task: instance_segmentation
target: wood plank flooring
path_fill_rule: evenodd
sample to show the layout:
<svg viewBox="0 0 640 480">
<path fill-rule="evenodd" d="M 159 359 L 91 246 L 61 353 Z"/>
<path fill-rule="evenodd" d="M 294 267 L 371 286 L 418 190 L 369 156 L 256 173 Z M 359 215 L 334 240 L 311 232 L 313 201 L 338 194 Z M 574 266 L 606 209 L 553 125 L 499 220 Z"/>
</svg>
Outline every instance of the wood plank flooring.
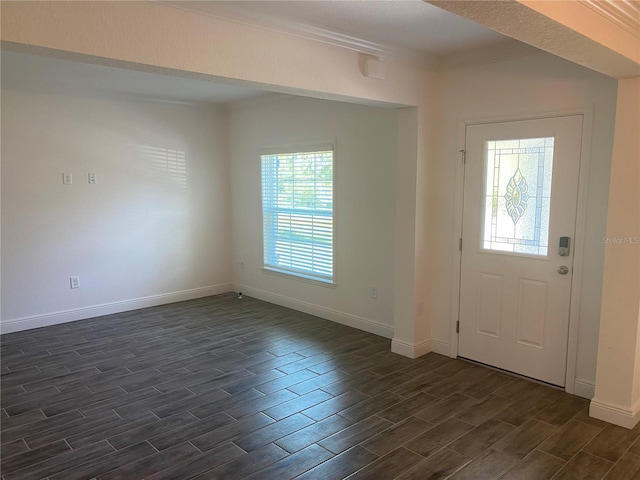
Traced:
<svg viewBox="0 0 640 480">
<path fill-rule="evenodd" d="M 5 335 L 1 338 L 1 472 L 3 480 L 261 479 L 433 479 L 592 479 L 621 480 L 640 479 L 640 426 L 630 431 L 588 417 L 588 402 L 554 389 L 467 362 L 432 354 L 413 360 L 391 353 L 389 340 L 312 316 L 250 298 L 228 294 Z"/>
</svg>

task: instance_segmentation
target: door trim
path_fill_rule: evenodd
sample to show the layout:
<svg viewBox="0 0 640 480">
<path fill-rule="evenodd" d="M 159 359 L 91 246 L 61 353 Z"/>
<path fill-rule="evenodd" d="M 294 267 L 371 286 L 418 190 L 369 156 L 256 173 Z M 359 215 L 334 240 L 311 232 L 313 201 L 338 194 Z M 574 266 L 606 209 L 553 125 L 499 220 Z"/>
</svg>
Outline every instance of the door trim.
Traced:
<svg viewBox="0 0 640 480">
<path fill-rule="evenodd" d="M 457 249 L 462 232 L 464 185 L 464 167 L 461 153 L 466 147 L 466 127 L 473 125 L 566 116 L 583 115 L 583 126 L 579 176 L 574 249 L 573 280 L 572 278 L 565 380 L 565 392 L 572 394 L 578 394 L 585 397 L 593 397 L 593 391 L 586 387 L 590 382 L 576 378 L 578 337 L 580 316 L 580 304 L 584 255 L 584 242 L 586 230 L 587 199 L 591 152 L 593 105 L 564 110 L 506 114 L 493 116 L 483 115 L 462 115 L 458 120 L 455 159 L 456 164 L 455 175 L 455 212 L 452 245 L 455 245 L 456 252 L 454 256 L 451 292 L 450 345 L 449 356 L 454 358 L 458 356 L 459 335 L 456 331 L 460 308 L 461 251 Z"/>
</svg>

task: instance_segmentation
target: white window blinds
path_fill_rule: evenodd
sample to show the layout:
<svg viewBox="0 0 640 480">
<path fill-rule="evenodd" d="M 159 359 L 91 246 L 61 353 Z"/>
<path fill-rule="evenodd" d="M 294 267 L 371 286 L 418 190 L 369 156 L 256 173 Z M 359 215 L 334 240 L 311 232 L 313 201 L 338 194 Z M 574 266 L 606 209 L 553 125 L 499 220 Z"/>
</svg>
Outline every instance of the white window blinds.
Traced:
<svg viewBox="0 0 640 480">
<path fill-rule="evenodd" d="M 323 146 L 323 148 L 311 151 L 298 151 L 286 153 L 271 153 L 262 155 L 262 184 L 264 263 L 265 267 L 292 274 L 327 282 L 333 282 L 333 146 Z"/>
</svg>

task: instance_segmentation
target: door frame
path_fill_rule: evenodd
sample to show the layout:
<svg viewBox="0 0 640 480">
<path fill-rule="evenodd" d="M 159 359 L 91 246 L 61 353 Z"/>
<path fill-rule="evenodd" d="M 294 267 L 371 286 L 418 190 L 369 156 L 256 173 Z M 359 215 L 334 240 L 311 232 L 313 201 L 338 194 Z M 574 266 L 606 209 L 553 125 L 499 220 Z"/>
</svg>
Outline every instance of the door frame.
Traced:
<svg viewBox="0 0 640 480">
<path fill-rule="evenodd" d="M 459 337 L 457 332 L 460 310 L 461 251 L 457 247 L 462 236 L 464 183 L 464 175 L 463 152 L 466 147 L 466 128 L 471 125 L 541 119 L 564 116 L 583 115 L 583 126 L 581 148 L 574 246 L 573 273 L 571 292 L 565 382 L 565 392 L 588 398 L 593 398 L 595 386 L 582 382 L 578 382 L 576 378 L 578 337 L 580 318 L 580 298 L 581 298 L 587 206 L 588 183 L 591 157 L 590 150 L 592 133 L 593 105 L 561 110 L 520 113 L 463 115 L 458 118 L 456 142 L 457 147 L 455 157 L 456 166 L 455 177 L 455 212 L 452 245 L 456 245 L 456 252 L 454 256 L 451 295 L 450 348 L 450 357 L 457 357 Z"/>
</svg>

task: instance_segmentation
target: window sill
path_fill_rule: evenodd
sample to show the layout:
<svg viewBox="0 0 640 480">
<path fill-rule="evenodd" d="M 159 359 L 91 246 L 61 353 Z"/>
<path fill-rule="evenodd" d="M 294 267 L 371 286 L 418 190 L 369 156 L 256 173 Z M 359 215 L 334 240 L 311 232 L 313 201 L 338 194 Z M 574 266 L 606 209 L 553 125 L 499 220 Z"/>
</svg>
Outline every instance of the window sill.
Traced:
<svg viewBox="0 0 640 480">
<path fill-rule="evenodd" d="M 328 288 L 337 288 L 337 284 L 335 282 L 327 280 L 321 280 L 301 274 L 291 272 L 283 270 L 280 270 L 269 267 L 261 267 L 262 272 L 267 274 L 298 281 Z"/>
</svg>

